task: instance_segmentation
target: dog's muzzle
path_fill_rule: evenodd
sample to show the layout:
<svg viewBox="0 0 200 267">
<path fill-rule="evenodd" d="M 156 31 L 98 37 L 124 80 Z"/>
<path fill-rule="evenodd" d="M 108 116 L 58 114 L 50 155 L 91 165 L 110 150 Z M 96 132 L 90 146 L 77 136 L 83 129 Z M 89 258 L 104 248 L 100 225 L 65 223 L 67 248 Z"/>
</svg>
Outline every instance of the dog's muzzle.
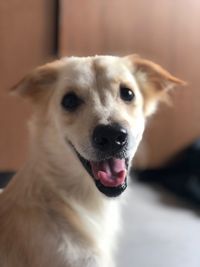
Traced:
<svg viewBox="0 0 200 267">
<path fill-rule="evenodd" d="M 93 178 L 98 189 L 107 196 L 114 197 L 119 195 L 126 189 L 127 185 L 127 178 L 128 166 L 129 160 L 127 156 L 128 139 L 128 135 L 127 130 L 118 124 L 112 124 L 108 125 L 98 125 L 94 130 L 92 136 L 92 144 L 95 151 L 97 160 L 96 161 L 90 160 L 89 161 L 85 159 L 76 151 L 79 158 L 85 168 L 90 175 Z"/>
</svg>

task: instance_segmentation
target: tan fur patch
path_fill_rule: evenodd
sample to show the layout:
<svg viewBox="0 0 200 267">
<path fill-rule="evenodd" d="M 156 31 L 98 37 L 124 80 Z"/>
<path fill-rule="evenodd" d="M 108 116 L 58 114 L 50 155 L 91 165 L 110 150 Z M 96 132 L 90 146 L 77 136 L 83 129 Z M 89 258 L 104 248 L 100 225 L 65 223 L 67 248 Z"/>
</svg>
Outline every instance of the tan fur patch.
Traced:
<svg viewBox="0 0 200 267">
<path fill-rule="evenodd" d="M 142 93 L 144 97 L 144 111 L 147 116 L 154 112 L 159 101 L 164 101 L 162 102 L 170 103 L 168 95 L 168 91 L 173 88 L 179 86 L 184 86 L 188 83 L 172 75 L 167 71 L 157 64 L 149 60 L 144 59 L 136 55 L 131 55 L 126 57 L 132 64 L 133 71 Z"/>
<path fill-rule="evenodd" d="M 51 88 L 53 88 L 58 78 L 59 73 L 58 71 L 60 63 L 59 61 L 53 63 L 49 63 L 43 66 L 39 67 L 33 71 L 24 78 L 21 81 L 11 88 L 11 92 L 18 94 L 24 97 L 26 97 L 30 99 L 34 102 L 40 101 L 40 100 L 43 96 L 47 96 L 49 93 Z"/>
</svg>

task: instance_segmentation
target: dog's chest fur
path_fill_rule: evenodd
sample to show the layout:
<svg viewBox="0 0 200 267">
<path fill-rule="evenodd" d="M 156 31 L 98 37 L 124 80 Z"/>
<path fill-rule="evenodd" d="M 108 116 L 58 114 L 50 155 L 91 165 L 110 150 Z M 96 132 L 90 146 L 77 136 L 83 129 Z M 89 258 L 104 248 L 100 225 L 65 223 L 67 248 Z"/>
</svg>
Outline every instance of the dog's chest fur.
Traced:
<svg viewBox="0 0 200 267">
<path fill-rule="evenodd" d="M 1 266 L 12 267 L 17 261 L 19 267 L 36 267 L 34 266 L 42 267 L 46 266 L 51 267 L 98 267 L 102 266 L 107 267 L 112 267 L 113 265 L 111 257 L 119 224 L 118 213 L 118 201 L 105 198 L 101 203 L 101 205 L 96 207 L 97 210 L 89 210 L 81 206 L 74 200 L 68 200 L 66 207 L 61 204 L 59 208 L 57 203 L 51 203 L 51 206 L 56 205 L 57 209 L 64 212 L 55 214 L 54 209 L 48 210 L 29 208 L 29 212 L 21 210 L 18 206 L 13 203 L 13 208 L 7 213 L 1 214 L 1 234 L 0 241 L 5 246 L 0 248 L 0 260 Z M 9 233 L 3 230 L 9 225 Z M 66 213 L 62 210 L 66 209 Z"/>
<path fill-rule="evenodd" d="M 59 245 L 58 250 L 59 254 L 73 265 L 78 267 L 87 266 L 95 266 L 100 267 L 98 266 L 112 267 L 113 264 L 111 256 L 114 248 L 116 239 L 115 238 L 117 234 L 119 226 L 119 203 L 115 200 L 105 199 L 100 210 L 94 211 L 96 212 L 86 210 L 81 206 L 76 203 L 71 203 L 75 211 L 78 215 L 78 227 L 80 231 L 80 235 L 78 233 L 71 233 L 69 230 L 67 234 L 63 230 L 62 239 Z M 80 236 L 77 238 L 77 234 Z"/>
</svg>

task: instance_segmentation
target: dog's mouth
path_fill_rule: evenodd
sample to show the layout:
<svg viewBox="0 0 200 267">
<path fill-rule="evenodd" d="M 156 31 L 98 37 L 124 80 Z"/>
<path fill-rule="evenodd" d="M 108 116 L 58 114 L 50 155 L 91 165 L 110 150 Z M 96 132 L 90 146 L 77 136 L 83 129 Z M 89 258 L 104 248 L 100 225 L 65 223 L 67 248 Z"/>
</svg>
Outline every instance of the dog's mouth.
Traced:
<svg viewBox="0 0 200 267">
<path fill-rule="evenodd" d="M 115 197 L 119 196 L 126 188 L 127 186 L 127 182 L 128 162 L 129 162 L 128 158 L 121 158 L 113 157 L 99 161 L 96 162 L 87 160 L 80 155 L 74 148 L 75 151 L 77 155 L 83 166 L 89 174 L 93 179 L 99 191 L 109 197 Z"/>
</svg>

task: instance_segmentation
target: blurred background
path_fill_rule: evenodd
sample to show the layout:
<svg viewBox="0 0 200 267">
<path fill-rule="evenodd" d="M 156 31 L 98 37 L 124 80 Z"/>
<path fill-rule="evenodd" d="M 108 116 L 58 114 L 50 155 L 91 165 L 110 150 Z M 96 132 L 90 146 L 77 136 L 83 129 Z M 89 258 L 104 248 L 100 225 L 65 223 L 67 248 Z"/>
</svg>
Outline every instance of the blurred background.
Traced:
<svg viewBox="0 0 200 267">
<path fill-rule="evenodd" d="M 166 173 L 166 166 L 178 154 L 200 137 L 200 73 L 200 0 L 194 0 L 61 0 L 8 0 L 0 2 L 0 171 L 16 171 L 22 166 L 26 156 L 28 143 L 27 120 L 31 113 L 29 105 L 19 98 L 9 96 L 9 89 L 34 67 L 57 57 L 76 55 L 84 56 L 99 54 L 111 54 L 124 55 L 132 53 L 136 53 L 160 64 L 176 76 L 188 82 L 188 86 L 184 88 L 177 88 L 171 95 L 173 106 L 169 107 L 161 105 L 156 115 L 151 118 L 147 126 L 144 138 L 133 165 L 139 170 L 159 170 L 164 168 L 164 177 Z M 131 199 L 132 206 L 137 208 L 123 215 L 128 219 L 138 217 L 137 224 L 133 227 L 129 222 L 127 229 L 139 238 L 132 241 L 126 238 L 122 241 L 125 247 L 134 246 L 134 256 L 135 262 L 130 262 L 129 257 L 120 259 L 122 266 L 135 266 L 139 267 L 152 266 L 167 266 L 196 267 L 200 266 L 200 259 L 195 256 L 195 249 L 200 239 L 196 232 L 200 233 L 200 221 L 193 218 L 185 205 L 176 204 L 176 208 L 168 201 L 161 201 L 159 196 L 136 184 L 133 199 Z M 177 168 L 173 167 L 170 174 L 170 178 L 180 190 L 180 183 L 189 184 L 200 203 L 200 170 L 197 176 L 192 175 L 192 183 L 188 183 L 188 179 L 183 180 L 183 175 L 174 177 Z M 178 172 L 191 174 L 191 165 L 187 165 L 189 158 L 185 157 L 183 161 L 178 164 Z M 196 166 L 199 171 L 199 151 L 195 157 Z M 140 223 L 149 219 L 151 227 Z M 149 256 L 146 262 L 142 252 Z M 195 246 L 188 247 L 188 240 Z M 156 250 L 160 253 L 160 260 L 158 260 Z M 177 253 L 173 252 L 177 244 Z M 177 255 L 182 260 L 177 262 Z M 190 224 L 182 224 L 183 220 Z M 174 237 L 178 242 L 173 243 Z M 190 254 L 187 258 L 185 251 Z M 193 228 L 193 232 L 186 231 Z M 179 177 L 178 187 L 176 182 Z M 178 217 L 174 216 L 174 210 Z M 154 172 L 154 177 L 158 174 Z"/>
<path fill-rule="evenodd" d="M 136 53 L 155 61 L 180 78 L 186 80 L 190 85 L 186 88 L 181 88 L 172 93 L 173 106 L 169 108 L 163 105 L 152 119 L 146 130 L 144 141 L 136 162 L 138 167 L 159 167 L 166 163 L 173 155 L 200 135 L 200 92 L 199 88 L 200 80 L 199 70 L 200 66 L 199 54 L 200 48 L 200 35 L 199 31 L 200 19 L 200 2 L 196 0 L 154 0 L 150 1 L 144 0 L 89 0 L 85 1 L 79 0 L 8 0 L 0 2 L 0 110 L 0 170 L 18 169 L 25 160 L 27 148 L 27 139 L 26 122 L 30 112 L 29 106 L 19 99 L 8 95 L 9 89 L 30 70 L 34 67 L 58 56 L 106 54 L 116 54 L 125 55 L 131 53 Z"/>
</svg>

